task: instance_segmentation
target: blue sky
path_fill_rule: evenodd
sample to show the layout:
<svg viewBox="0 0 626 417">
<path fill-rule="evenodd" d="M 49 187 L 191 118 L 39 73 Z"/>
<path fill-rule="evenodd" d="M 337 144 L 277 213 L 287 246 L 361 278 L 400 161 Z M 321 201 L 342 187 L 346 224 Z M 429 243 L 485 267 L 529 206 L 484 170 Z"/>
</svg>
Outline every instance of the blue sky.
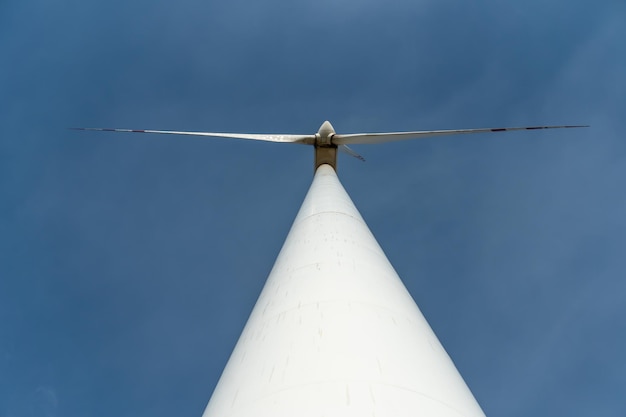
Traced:
<svg viewBox="0 0 626 417">
<path fill-rule="evenodd" d="M 626 48 L 626 6 L 623 1 L 336 1 L 80 1 L 7 0 L 0 7 L 0 416 L 200 416 L 286 235 L 312 179 L 313 151 L 307 147 L 237 141 L 67 131 L 67 126 L 87 126 L 273 133 L 313 133 L 326 118 L 341 132 L 462 128 L 534 124 L 592 124 L 591 129 L 454 137 L 357 147 L 367 163 L 341 155 L 339 177 L 488 416 L 626 416 L 626 215 Z"/>
</svg>

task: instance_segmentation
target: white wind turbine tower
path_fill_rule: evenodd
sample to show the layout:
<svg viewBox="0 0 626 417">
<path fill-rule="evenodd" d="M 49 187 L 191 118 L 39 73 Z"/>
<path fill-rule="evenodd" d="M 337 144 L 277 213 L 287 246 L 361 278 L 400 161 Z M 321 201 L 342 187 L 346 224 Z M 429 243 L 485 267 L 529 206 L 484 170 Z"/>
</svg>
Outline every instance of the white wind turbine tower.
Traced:
<svg viewBox="0 0 626 417">
<path fill-rule="evenodd" d="M 367 144 L 440 135 L 577 127 L 584 126 L 551 126 L 355 134 L 336 134 L 330 122 L 324 122 L 315 135 L 277 135 L 87 128 L 78 130 L 155 133 L 221 137 L 308 144 L 315 146 L 315 170 L 314 179 L 265 285 L 202 417 L 415 417 L 485 417 L 483 412 L 339 181 L 336 172 L 336 156 L 338 148 L 363 159 L 347 147 L 348 144 Z"/>
</svg>

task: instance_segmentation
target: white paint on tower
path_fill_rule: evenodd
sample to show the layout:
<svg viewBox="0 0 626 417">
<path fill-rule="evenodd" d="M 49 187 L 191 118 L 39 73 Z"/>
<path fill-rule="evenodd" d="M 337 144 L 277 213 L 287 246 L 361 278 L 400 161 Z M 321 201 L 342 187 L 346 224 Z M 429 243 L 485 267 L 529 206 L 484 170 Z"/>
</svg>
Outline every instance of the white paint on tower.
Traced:
<svg viewBox="0 0 626 417">
<path fill-rule="evenodd" d="M 329 165 L 321 165 L 316 171 L 314 180 L 267 281 L 204 413 L 204 417 L 361 417 L 365 416 L 386 417 L 420 416 L 437 417 L 485 417 L 483 412 L 403 284 Z"/>
</svg>

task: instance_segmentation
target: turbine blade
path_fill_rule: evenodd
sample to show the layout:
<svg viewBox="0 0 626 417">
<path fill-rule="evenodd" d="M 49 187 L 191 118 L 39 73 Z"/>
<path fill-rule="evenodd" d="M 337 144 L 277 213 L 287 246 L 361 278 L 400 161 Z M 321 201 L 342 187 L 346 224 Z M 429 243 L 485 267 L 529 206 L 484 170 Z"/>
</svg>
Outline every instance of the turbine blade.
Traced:
<svg viewBox="0 0 626 417">
<path fill-rule="evenodd" d="M 365 162 L 365 158 L 360 155 L 346 145 L 341 145 L 337 148 L 341 151 L 362 161 Z"/>
<path fill-rule="evenodd" d="M 448 130 L 421 131 L 403 132 L 373 133 L 343 134 L 335 134 L 332 139 L 332 143 L 337 145 L 356 144 L 372 144 L 403 140 L 447 135 L 477 133 L 485 133 L 511 131 L 528 130 L 554 129 L 561 128 L 571 128 L 590 127 L 587 125 L 564 125 L 562 126 L 543 126 L 521 127 L 489 128 L 468 129 Z"/>
<path fill-rule="evenodd" d="M 159 130 L 147 130 L 125 129 L 101 128 L 92 128 L 74 127 L 69 129 L 73 130 L 92 131 L 118 132 L 131 133 L 146 133 L 161 134 L 184 135 L 193 136 L 216 137 L 241 139 L 266 141 L 273 142 L 292 143 L 313 144 L 315 141 L 315 135 L 272 134 L 256 134 L 234 133 L 197 132 L 183 131 Z"/>
</svg>

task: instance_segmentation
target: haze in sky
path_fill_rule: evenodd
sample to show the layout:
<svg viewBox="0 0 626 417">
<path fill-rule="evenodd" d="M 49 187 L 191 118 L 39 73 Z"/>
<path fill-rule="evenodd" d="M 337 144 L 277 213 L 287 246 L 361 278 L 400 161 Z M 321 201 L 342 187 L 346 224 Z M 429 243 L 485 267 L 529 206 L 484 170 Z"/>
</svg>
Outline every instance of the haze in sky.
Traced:
<svg viewBox="0 0 626 417">
<path fill-rule="evenodd" d="M 573 2 L 559 0 L 518 2 L 392 1 L 210 1 L 148 2 L 143 0 L 62 2 L 7 0 L 0 7 L 0 417 L 195 416 L 200 417 L 312 180 L 313 152 L 310 147 L 227 140 L 77 132 L 65 128 L 79 126 L 277 133 L 314 133 L 325 119 L 339 132 L 448 129 L 547 124 L 591 124 L 589 129 L 436 138 L 355 148 L 368 162 L 340 155 L 339 178 L 488 416 L 624 416 L 626 377 L 626 140 L 626 48 L 626 6 L 623 1 Z"/>
</svg>

